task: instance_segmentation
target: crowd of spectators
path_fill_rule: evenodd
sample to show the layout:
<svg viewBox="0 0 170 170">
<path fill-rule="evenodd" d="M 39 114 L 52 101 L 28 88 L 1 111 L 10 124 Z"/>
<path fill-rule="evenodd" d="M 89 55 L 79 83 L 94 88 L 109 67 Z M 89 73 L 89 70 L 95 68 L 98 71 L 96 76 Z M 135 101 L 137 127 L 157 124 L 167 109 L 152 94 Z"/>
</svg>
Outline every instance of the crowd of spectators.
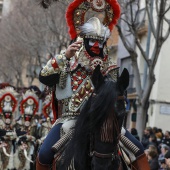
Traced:
<svg viewBox="0 0 170 170">
<path fill-rule="evenodd" d="M 146 127 L 144 131 L 143 135 L 141 139 L 139 138 L 137 130 L 134 128 L 131 129 L 131 134 L 142 143 L 143 147 L 144 147 L 146 156 L 147 156 L 150 167 L 151 170 L 170 170 L 170 131 L 167 130 L 164 134 L 162 130 L 162 129 L 156 127 L 150 128 L 152 127 Z"/>
</svg>

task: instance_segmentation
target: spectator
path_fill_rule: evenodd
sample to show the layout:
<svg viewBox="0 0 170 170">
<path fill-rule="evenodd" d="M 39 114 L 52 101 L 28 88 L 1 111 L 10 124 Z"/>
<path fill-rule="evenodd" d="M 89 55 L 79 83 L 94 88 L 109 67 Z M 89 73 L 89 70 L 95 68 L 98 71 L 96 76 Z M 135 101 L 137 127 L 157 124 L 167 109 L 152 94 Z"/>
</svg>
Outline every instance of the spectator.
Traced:
<svg viewBox="0 0 170 170">
<path fill-rule="evenodd" d="M 158 130 L 158 128 L 157 127 L 153 127 L 152 130 L 153 134 L 156 134 Z"/>
<path fill-rule="evenodd" d="M 148 150 L 153 150 L 158 153 L 158 151 L 157 147 L 156 147 L 153 145 L 149 145 L 149 146 Z"/>
<path fill-rule="evenodd" d="M 162 131 L 162 129 L 158 128 L 157 132 L 158 131 L 159 134 L 160 132 L 163 139 L 164 135 Z"/>
<path fill-rule="evenodd" d="M 170 158 L 166 158 L 165 161 L 167 166 L 167 170 L 170 170 Z"/>
<path fill-rule="evenodd" d="M 164 170 L 170 170 L 170 168 L 169 164 L 168 159 L 170 159 L 170 151 L 167 151 L 165 155 L 164 154 L 164 158 L 165 159 L 161 160 L 161 168 Z"/>
<path fill-rule="evenodd" d="M 158 151 L 157 147 L 156 147 L 153 145 L 149 145 L 148 149 L 145 150 L 145 153 L 148 159 L 148 155 L 149 151 L 153 151 L 157 153 L 158 155 Z"/>
<path fill-rule="evenodd" d="M 157 144 L 160 145 L 164 135 L 163 134 L 161 129 L 158 129 L 156 134 L 155 135 L 157 139 Z"/>
<path fill-rule="evenodd" d="M 147 149 L 148 149 L 149 145 L 149 140 L 150 136 L 152 133 L 152 128 L 148 127 L 146 127 L 144 131 L 144 134 L 143 134 L 141 142 L 144 148 Z"/>
<path fill-rule="evenodd" d="M 135 128 L 131 128 L 131 133 L 136 139 L 140 141 L 140 139 L 138 135 L 137 129 Z"/>
<path fill-rule="evenodd" d="M 165 155 L 169 150 L 169 146 L 165 144 L 162 144 L 161 147 L 161 153 L 159 155 L 159 159 L 158 157 L 159 163 L 159 165 L 162 166 L 160 167 L 164 169 L 165 165 L 164 167 L 165 161 Z"/>
<path fill-rule="evenodd" d="M 162 140 L 161 143 L 168 145 L 170 148 L 170 132 L 168 131 L 166 131 Z"/>
<path fill-rule="evenodd" d="M 153 133 L 156 137 L 157 143 L 158 146 L 160 144 L 163 137 L 163 135 L 162 130 L 157 128 L 158 127 L 153 127 L 152 130 L 153 128 Z"/>
<path fill-rule="evenodd" d="M 157 151 L 155 150 L 149 150 L 148 153 L 148 161 L 150 166 L 150 170 L 158 170 L 159 168 L 158 155 Z"/>
<path fill-rule="evenodd" d="M 149 141 L 149 145 L 154 145 L 157 149 L 158 144 L 157 146 L 157 140 L 155 135 L 153 133 L 151 136 L 150 134 Z"/>
</svg>

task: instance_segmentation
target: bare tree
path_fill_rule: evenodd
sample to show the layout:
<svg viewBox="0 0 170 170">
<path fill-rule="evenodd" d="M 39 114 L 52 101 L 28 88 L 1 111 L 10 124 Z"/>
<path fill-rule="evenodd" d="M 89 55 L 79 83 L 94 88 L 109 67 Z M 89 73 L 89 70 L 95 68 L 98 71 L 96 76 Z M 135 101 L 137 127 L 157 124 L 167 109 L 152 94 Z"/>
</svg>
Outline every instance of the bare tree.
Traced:
<svg viewBox="0 0 170 170">
<path fill-rule="evenodd" d="M 23 86 L 25 77 L 29 77 L 29 81 L 30 85 L 37 76 L 37 68 L 41 68 L 43 64 L 47 59 L 46 57 L 47 53 L 55 54 L 57 52 L 62 48 L 67 46 L 69 41 L 69 37 L 67 33 L 67 28 L 65 20 L 65 12 L 66 4 L 59 2 L 56 3 L 47 10 L 45 10 L 36 3 L 36 2 L 28 0 L 22 1 L 16 0 L 10 13 L 2 19 L 0 26 L 1 31 L 0 34 L 1 41 L 0 42 L 0 54 L 3 61 L 2 66 L 3 76 L 3 81 L 9 81 L 17 86 Z M 24 69 L 27 68 L 27 70 Z"/>
<path fill-rule="evenodd" d="M 146 14 L 141 23 L 138 22 L 140 11 L 140 0 L 130 0 L 122 1 L 120 0 L 121 7 L 122 11 L 121 20 L 117 27 L 122 41 L 125 47 L 129 53 L 131 58 L 134 76 L 136 86 L 137 100 L 137 128 L 139 132 L 140 136 L 142 136 L 143 131 L 146 125 L 146 116 L 148 108 L 149 99 L 154 82 L 156 81 L 154 71 L 161 49 L 163 44 L 169 36 L 170 32 L 170 19 L 167 14 L 170 9 L 170 3 L 166 0 L 145 0 L 145 10 Z M 144 19 L 148 19 L 148 37 L 150 32 L 153 37 L 154 41 L 152 44 L 154 44 L 153 50 L 149 52 L 144 48 L 140 42 L 139 31 L 143 23 Z M 141 80 L 138 62 L 138 54 L 136 51 L 137 47 L 140 52 L 147 65 L 147 73 L 146 78 L 144 82 L 145 86 L 142 85 Z M 131 36 L 131 43 L 128 38 L 126 38 Z M 122 27 L 122 23 L 124 26 L 126 27 Z M 148 46 L 149 48 L 149 43 Z"/>
</svg>

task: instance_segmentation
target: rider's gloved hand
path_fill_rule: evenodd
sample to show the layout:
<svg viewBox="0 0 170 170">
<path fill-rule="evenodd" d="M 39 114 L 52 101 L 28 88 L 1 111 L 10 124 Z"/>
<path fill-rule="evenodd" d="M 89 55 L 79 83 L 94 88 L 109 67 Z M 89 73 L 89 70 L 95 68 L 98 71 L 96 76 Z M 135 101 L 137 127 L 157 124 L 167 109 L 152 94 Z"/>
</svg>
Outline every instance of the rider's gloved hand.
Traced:
<svg viewBox="0 0 170 170">
<path fill-rule="evenodd" d="M 0 141 L 2 142 L 5 141 L 4 137 L 0 137 Z"/>
<path fill-rule="evenodd" d="M 0 129 L 0 137 L 7 135 L 6 134 L 6 130 L 2 129 Z"/>
<path fill-rule="evenodd" d="M 19 144 L 17 145 L 21 145 L 24 141 L 25 144 L 27 140 L 27 137 L 25 136 L 24 136 L 20 137 L 20 138 L 17 143 Z"/>
<path fill-rule="evenodd" d="M 28 132 L 24 131 L 21 131 L 21 128 L 20 128 L 16 130 L 17 136 L 21 136 L 26 134 Z"/>
</svg>

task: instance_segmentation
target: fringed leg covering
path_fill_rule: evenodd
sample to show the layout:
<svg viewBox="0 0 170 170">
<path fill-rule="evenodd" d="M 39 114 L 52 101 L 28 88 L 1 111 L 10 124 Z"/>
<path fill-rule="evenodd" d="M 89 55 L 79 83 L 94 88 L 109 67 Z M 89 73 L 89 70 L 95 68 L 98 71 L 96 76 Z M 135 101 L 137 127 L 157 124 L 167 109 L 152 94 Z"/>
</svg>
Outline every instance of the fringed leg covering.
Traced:
<svg viewBox="0 0 170 170">
<path fill-rule="evenodd" d="M 126 136 L 122 135 L 121 134 L 120 139 L 121 143 L 135 155 L 139 152 L 140 149 L 127 138 Z"/>
</svg>

